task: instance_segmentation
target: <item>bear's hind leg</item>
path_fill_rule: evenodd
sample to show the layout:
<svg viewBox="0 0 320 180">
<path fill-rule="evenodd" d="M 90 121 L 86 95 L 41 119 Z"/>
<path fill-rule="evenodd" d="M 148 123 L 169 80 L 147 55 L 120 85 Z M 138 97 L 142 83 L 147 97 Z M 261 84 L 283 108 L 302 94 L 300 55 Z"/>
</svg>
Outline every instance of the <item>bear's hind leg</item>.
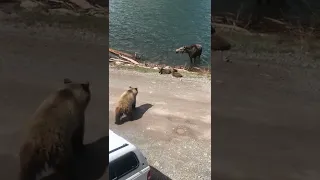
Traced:
<svg viewBox="0 0 320 180">
<path fill-rule="evenodd" d="M 38 173 L 42 171 L 44 168 L 44 161 L 46 160 L 44 156 L 40 156 L 42 155 L 36 153 L 37 149 L 33 149 L 36 148 L 31 144 L 33 143 L 27 143 L 21 146 L 19 155 L 20 157 L 20 165 L 19 180 L 35 180 Z"/>
<path fill-rule="evenodd" d="M 134 101 L 132 105 L 132 109 L 135 110 L 136 108 L 136 101 Z"/>
<path fill-rule="evenodd" d="M 56 174 L 60 177 L 60 176 L 66 179 L 73 180 L 75 179 L 74 173 L 74 169 L 72 165 L 73 158 L 73 154 L 71 149 L 65 149 L 65 151 L 60 151 L 61 155 L 60 153 L 58 157 L 57 155 L 55 161 L 56 162 L 53 168 Z"/>
<path fill-rule="evenodd" d="M 127 113 L 127 118 L 129 121 L 133 121 L 133 112 L 131 111 Z"/>
<path fill-rule="evenodd" d="M 83 137 L 84 139 L 84 126 L 82 123 L 75 131 L 72 136 L 72 143 L 73 151 L 74 153 L 81 152 L 84 150 Z"/>
<path fill-rule="evenodd" d="M 123 114 L 124 113 L 120 112 L 120 110 L 116 110 L 115 113 L 115 124 L 120 125 L 118 124 L 122 124 L 121 123 L 120 117 L 121 118 Z"/>
</svg>

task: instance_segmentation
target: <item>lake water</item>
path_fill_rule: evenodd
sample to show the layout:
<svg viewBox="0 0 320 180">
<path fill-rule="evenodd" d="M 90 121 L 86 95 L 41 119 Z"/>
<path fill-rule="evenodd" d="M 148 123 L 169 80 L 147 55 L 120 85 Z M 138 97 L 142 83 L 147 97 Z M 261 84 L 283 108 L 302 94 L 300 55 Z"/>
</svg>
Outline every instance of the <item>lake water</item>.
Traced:
<svg viewBox="0 0 320 180">
<path fill-rule="evenodd" d="M 211 42 L 210 44 L 211 0 L 161 0 L 110 0 L 109 13 L 109 42 L 110 48 L 127 52 L 132 53 L 136 52 L 142 55 L 142 58 L 150 62 L 171 65 L 183 65 L 190 62 L 189 58 L 187 54 L 176 54 L 175 49 L 185 45 L 190 45 L 196 43 L 200 43 L 203 47 L 203 52 L 201 56 L 201 66 L 206 66 L 211 65 L 210 56 Z"/>
</svg>

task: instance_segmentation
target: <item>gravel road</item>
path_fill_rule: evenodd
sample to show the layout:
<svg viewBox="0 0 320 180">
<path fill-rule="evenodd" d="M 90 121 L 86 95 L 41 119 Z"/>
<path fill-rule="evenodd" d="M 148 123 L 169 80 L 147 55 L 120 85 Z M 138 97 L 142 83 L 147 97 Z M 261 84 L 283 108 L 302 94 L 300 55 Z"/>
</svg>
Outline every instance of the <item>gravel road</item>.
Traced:
<svg viewBox="0 0 320 180">
<path fill-rule="evenodd" d="M 211 86 L 211 81 L 204 78 L 183 78 L 181 81 L 169 75 L 161 75 L 157 73 L 143 73 L 127 70 L 121 70 L 110 67 L 109 70 L 109 127 L 116 132 L 138 146 L 146 156 L 150 164 L 153 168 L 153 179 L 194 180 L 202 179 L 211 180 Z M 137 97 L 137 104 L 138 110 L 135 115 L 136 120 L 127 122 L 121 125 L 114 125 L 114 109 L 117 101 L 120 96 L 129 86 L 138 87 L 139 93 Z"/>
</svg>

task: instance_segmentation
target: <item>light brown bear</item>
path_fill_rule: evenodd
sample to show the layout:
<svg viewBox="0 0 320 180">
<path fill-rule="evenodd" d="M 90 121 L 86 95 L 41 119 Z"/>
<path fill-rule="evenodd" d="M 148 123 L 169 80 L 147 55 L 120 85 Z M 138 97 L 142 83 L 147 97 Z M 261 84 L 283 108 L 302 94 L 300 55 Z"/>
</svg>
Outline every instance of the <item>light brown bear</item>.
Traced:
<svg viewBox="0 0 320 180">
<path fill-rule="evenodd" d="M 120 97 L 120 98 L 115 109 L 115 124 L 120 124 L 121 122 L 120 118 L 125 114 L 127 116 L 128 120 L 133 120 L 133 111 L 135 110 L 136 106 L 136 99 L 138 92 L 138 88 L 134 88 L 130 86 L 128 90 L 123 93 Z"/>
</svg>

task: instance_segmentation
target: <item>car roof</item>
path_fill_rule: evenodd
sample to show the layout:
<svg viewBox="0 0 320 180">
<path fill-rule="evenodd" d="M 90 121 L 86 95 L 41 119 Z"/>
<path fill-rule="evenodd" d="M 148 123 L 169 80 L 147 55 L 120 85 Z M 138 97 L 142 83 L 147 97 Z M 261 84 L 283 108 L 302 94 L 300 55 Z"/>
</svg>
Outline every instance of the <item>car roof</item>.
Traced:
<svg viewBox="0 0 320 180">
<path fill-rule="evenodd" d="M 116 134 L 111 130 L 109 128 L 109 162 L 110 162 L 119 157 L 120 157 L 125 154 L 131 151 L 135 151 L 137 148 L 132 144 L 128 141 L 122 137 Z"/>
</svg>

